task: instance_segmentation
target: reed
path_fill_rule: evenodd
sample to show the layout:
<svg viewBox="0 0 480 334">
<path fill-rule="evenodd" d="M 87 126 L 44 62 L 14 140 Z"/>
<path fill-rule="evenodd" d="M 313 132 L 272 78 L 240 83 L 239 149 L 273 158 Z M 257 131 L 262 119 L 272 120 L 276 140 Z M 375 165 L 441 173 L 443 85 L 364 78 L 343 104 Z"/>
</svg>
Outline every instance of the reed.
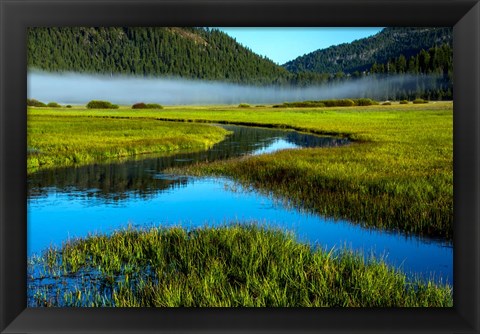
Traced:
<svg viewBox="0 0 480 334">
<path fill-rule="evenodd" d="M 66 242 L 61 249 L 48 249 L 42 256 L 30 261 L 29 270 L 36 270 L 37 279 L 29 281 L 29 306 L 114 306 L 118 307 L 187 306 L 217 307 L 223 306 L 328 307 L 451 307 L 453 302 L 451 286 L 437 285 L 416 279 L 408 280 L 404 274 L 387 266 L 384 262 L 372 259 L 365 260 L 363 256 L 347 250 L 340 251 L 316 249 L 296 241 L 292 235 L 278 230 L 264 228 L 253 223 L 240 225 L 239 223 L 216 228 L 206 227 L 188 231 L 181 228 L 139 230 L 129 229 L 116 232 L 111 235 L 96 235 Z"/>
</svg>

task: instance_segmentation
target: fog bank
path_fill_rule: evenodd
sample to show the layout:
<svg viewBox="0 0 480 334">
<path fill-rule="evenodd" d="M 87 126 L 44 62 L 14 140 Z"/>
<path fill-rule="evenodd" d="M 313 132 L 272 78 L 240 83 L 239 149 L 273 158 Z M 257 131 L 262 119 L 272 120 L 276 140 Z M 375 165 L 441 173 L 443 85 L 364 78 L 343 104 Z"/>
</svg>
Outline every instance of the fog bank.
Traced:
<svg viewBox="0 0 480 334">
<path fill-rule="evenodd" d="M 338 83 L 319 86 L 299 87 L 272 86 L 266 87 L 250 86 L 219 82 L 173 78 L 147 78 L 120 76 L 108 76 L 66 73 L 61 74 L 32 71 L 28 73 L 28 87 L 27 96 L 45 102 L 57 102 L 63 104 L 85 104 L 91 100 L 107 100 L 113 103 L 124 105 L 130 105 L 137 102 L 158 103 L 163 105 L 220 104 L 235 104 L 239 103 L 264 104 L 280 103 L 289 101 L 316 100 L 335 98 L 352 98 L 367 97 L 379 99 L 384 99 L 388 98 L 389 91 L 401 89 L 406 90 L 414 90 L 420 86 L 424 89 L 434 88 L 436 84 L 436 78 L 431 76 L 419 76 L 407 75 L 391 76 L 381 79 L 369 77 Z"/>
</svg>

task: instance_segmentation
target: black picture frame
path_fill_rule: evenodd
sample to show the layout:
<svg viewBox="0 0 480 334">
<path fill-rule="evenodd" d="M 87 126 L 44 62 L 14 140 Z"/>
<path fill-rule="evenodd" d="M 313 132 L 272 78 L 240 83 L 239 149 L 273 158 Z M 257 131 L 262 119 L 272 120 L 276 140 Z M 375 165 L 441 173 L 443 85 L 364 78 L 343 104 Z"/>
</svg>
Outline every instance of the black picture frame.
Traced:
<svg viewBox="0 0 480 334">
<path fill-rule="evenodd" d="M 0 0 L 1 50 L 0 79 L 0 233 L 0 333 L 142 333 L 146 332 L 271 333 L 340 333 L 479 333 L 480 259 L 479 217 L 480 161 L 479 151 L 480 135 L 480 4 L 473 0 L 403 0 L 271 1 L 265 0 L 223 1 L 212 0 L 142 1 L 128 0 L 112 1 Z M 317 308 L 188 308 L 117 309 L 103 308 L 26 308 L 26 86 L 26 29 L 35 26 L 453 26 L 454 32 L 454 240 L 454 308 L 384 308 L 347 309 Z"/>
</svg>

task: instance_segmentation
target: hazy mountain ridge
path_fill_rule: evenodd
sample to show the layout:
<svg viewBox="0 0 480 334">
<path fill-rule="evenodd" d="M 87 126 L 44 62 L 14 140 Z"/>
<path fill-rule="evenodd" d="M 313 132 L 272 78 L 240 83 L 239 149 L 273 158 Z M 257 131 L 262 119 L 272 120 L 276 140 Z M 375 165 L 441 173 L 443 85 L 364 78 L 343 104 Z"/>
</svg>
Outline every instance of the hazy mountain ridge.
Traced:
<svg viewBox="0 0 480 334">
<path fill-rule="evenodd" d="M 296 73 L 307 71 L 307 72 L 326 73 L 333 74 L 338 72 L 351 73 L 358 71 L 368 71 L 374 63 L 387 63 L 390 58 L 396 58 L 402 54 L 407 58 L 418 53 L 423 49 L 427 50 L 432 47 L 444 44 L 452 45 L 453 41 L 453 28 L 400 28 L 392 27 L 384 29 L 375 35 L 354 41 L 351 43 L 346 43 L 315 51 L 297 58 L 286 63 L 282 66 L 291 72 Z"/>
</svg>

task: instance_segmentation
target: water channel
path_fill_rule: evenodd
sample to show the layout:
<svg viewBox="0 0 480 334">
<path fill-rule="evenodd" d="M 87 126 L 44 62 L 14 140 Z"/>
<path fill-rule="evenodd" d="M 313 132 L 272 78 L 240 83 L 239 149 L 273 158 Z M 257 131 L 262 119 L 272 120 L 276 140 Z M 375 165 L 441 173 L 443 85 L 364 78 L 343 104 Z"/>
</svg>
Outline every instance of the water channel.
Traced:
<svg viewBox="0 0 480 334">
<path fill-rule="evenodd" d="M 182 226 L 189 228 L 203 226 L 222 225 L 234 222 L 255 222 L 293 232 L 299 241 L 329 250 L 333 247 L 337 249 L 345 247 L 361 251 L 367 256 L 381 257 L 389 264 L 400 268 L 412 277 L 422 277 L 453 284 L 453 248 L 450 243 L 372 229 L 365 229 L 353 223 L 322 217 L 298 208 L 288 207 L 280 200 L 243 188 L 231 180 L 222 178 L 204 178 L 170 175 L 163 172 L 166 168 L 201 161 L 211 161 L 244 155 L 269 153 L 282 149 L 298 149 L 303 147 L 334 146 L 349 144 L 347 139 L 317 136 L 293 131 L 226 125 L 221 125 L 234 133 L 225 140 L 206 151 L 191 153 L 180 153 L 166 157 L 145 156 L 138 160 L 109 164 L 47 170 L 28 176 L 28 222 L 27 251 L 29 256 L 39 253 L 51 245 L 59 246 L 70 238 L 83 237 L 93 233 L 107 233 L 130 226 L 146 227 L 151 226 Z"/>
</svg>

